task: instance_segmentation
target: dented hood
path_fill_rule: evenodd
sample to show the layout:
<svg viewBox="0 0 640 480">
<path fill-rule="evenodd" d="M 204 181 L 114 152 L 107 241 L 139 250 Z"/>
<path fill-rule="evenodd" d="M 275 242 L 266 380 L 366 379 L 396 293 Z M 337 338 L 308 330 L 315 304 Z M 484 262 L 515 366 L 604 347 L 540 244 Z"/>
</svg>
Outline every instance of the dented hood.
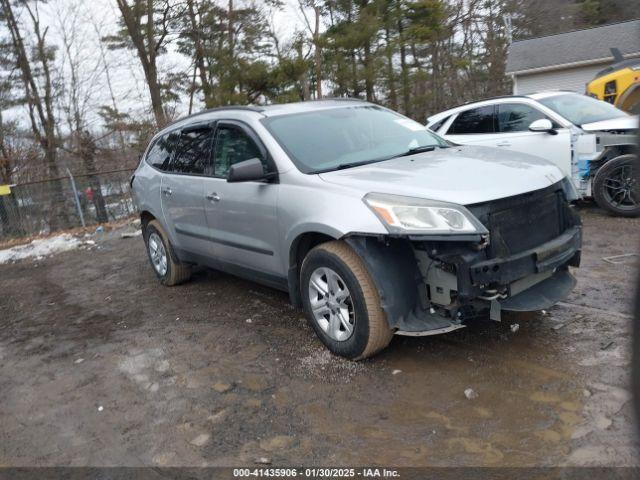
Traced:
<svg viewBox="0 0 640 480">
<path fill-rule="evenodd" d="M 622 117 L 591 123 L 581 125 L 581 128 L 586 131 L 619 130 L 629 130 L 638 129 L 639 123 L 638 116 L 627 115 Z"/>
<path fill-rule="evenodd" d="M 456 146 L 346 169 L 319 174 L 323 181 L 358 190 L 363 194 L 371 192 L 411 196 L 468 205 L 512 196 L 544 188 L 561 180 L 564 175 L 557 167 L 541 158 L 511 151 L 506 151 L 495 148 L 471 146 Z"/>
</svg>

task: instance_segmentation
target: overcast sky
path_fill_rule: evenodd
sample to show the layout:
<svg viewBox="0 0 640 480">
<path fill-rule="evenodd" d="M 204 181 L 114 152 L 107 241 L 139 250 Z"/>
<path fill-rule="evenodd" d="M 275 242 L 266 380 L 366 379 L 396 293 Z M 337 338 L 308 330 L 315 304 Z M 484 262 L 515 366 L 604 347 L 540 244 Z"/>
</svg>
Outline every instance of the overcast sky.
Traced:
<svg viewBox="0 0 640 480">
<path fill-rule="evenodd" d="M 115 0 L 51 0 L 46 4 L 39 5 L 42 23 L 48 26 L 47 43 L 57 45 L 56 62 L 58 74 L 68 78 L 70 74 L 68 61 L 69 57 L 64 47 L 63 31 L 76 31 L 76 37 L 70 56 L 81 59 L 78 76 L 84 80 L 81 85 L 82 96 L 89 98 L 86 104 L 87 117 L 91 128 L 99 127 L 101 119 L 96 112 L 101 105 L 111 105 L 112 101 L 108 85 L 98 39 L 102 36 L 114 33 L 117 27 L 119 15 Z M 149 99 L 142 70 L 134 51 L 124 50 L 106 50 L 104 54 L 106 62 L 109 66 L 111 84 L 118 108 L 135 115 L 149 110 Z M 303 18 L 299 10 L 297 0 L 286 0 L 283 10 L 273 12 L 273 16 L 276 32 L 283 42 L 293 34 L 295 30 L 304 28 Z M 191 72 L 190 59 L 174 52 L 170 52 L 159 59 L 159 69 L 162 74 L 170 72 Z M 8 118 L 18 118 L 26 125 L 26 107 L 19 107 L 2 113 Z M 186 114 L 188 107 L 188 97 L 176 108 L 179 114 Z M 196 103 L 195 111 L 202 107 L 201 103 Z M 6 35 L 6 28 L 2 27 L 2 33 Z M 30 35 L 25 35 L 26 40 L 30 41 Z M 23 25 L 29 25 L 26 17 Z"/>
</svg>

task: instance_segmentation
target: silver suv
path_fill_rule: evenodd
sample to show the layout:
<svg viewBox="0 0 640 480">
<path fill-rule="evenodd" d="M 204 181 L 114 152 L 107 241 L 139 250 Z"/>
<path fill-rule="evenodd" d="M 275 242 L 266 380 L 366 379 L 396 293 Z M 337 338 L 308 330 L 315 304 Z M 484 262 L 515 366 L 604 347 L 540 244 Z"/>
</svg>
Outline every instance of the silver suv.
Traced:
<svg viewBox="0 0 640 480">
<path fill-rule="evenodd" d="M 206 111 L 180 120 L 155 135 L 131 181 L 141 216 L 145 242 L 152 267 L 163 285 L 176 285 L 188 279 L 193 265 L 206 265 L 287 291 L 294 306 L 302 306 L 318 337 L 333 353 L 353 359 L 366 358 L 385 348 L 394 334 L 428 335 L 452 331 L 481 316 L 499 320 L 502 311 L 527 311 L 543 309 L 565 298 L 576 282 L 567 267 L 580 265 L 581 223 L 568 202 L 577 197 L 573 187 L 556 166 L 534 156 L 483 147 L 459 146 L 447 142 L 418 123 L 380 106 L 353 100 L 333 100 L 261 107 L 231 107 Z"/>
</svg>

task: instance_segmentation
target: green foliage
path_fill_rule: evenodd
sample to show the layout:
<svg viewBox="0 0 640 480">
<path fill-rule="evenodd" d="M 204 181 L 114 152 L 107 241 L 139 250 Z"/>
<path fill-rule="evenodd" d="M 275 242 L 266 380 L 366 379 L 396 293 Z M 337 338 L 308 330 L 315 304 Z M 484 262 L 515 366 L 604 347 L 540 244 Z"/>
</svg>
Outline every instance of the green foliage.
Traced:
<svg viewBox="0 0 640 480">
<path fill-rule="evenodd" d="M 418 0 L 411 2 L 407 2 L 405 8 L 405 15 L 408 25 L 407 32 L 410 38 L 417 42 L 430 42 L 436 39 L 438 34 L 441 33 L 443 23 L 446 19 L 445 8 L 444 4 L 438 0 Z"/>
</svg>

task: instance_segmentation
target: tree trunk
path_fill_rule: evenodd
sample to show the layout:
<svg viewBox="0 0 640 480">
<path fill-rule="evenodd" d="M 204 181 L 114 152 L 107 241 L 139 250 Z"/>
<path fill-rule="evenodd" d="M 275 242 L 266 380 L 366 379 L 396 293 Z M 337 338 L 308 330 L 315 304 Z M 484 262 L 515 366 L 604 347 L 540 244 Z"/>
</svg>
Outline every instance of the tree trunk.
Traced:
<svg viewBox="0 0 640 480">
<path fill-rule="evenodd" d="M 215 106 L 215 99 L 212 92 L 212 86 L 209 80 L 204 58 L 205 56 L 204 47 L 201 36 L 201 30 L 197 20 L 196 12 L 193 7 L 193 0 L 188 0 L 187 2 L 189 18 L 192 31 L 191 33 L 194 44 L 194 62 L 200 79 L 205 105 L 208 108 Z"/>
<path fill-rule="evenodd" d="M 371 43 L 368 39 L 364 45 L 364 62 L 365 86 L 366 100 L 370 102 L 374 102 L 374 75 L 372 67 L 373 62 L 371 56 Z"/>
<path fill-rule="evenodd" d="M 322 55 L 322 50 L 320 36 L 320 18 L 321 14 L 320 9 L 317 5 L 314 5 L 315 20 L 314 39 L 315 70 L 316 76 L 316 97 L 319 101 L 323 97 L 322 86 L 322 70 L 323 66 Z"/>
<path fill-rule="evenodd" d="M 33 32 L 36 38 L 36 56 L 41 65 L 44 84 L 44 96 L 40 95 L 40 90 L 34 76 L 32 66 L 27 53 L 19 26 L 16 20 L 11 2 L 7 0 L 0 0 L 0 3 L 10 35 L 13 49 L 21 75 L 29 107 L 32 131 L 36 140 L 43 150 L 48 174 L 50 178 L 57 179 L 59 175 L 57 160 L 57 141 L 55 131 L 55 118 L 53 110 L 52 83 L 45 43 L 47 29 L 41 31 L 39 18 L 33 13 L 28 4 L 24 7 L 27 11 L 32 22 Z M 69 227 L 69 218 L 65 208 L 65 197 L 63 188 L 60 180 L 52 180 L 50 219 L 49 224 L 51 231 Z"/>
<path fill-rule="evenodd" d="M 356 52 L 352 48 L 350 56 L 351 60 L 352 80 L 351 78 L 352 85 L 353 97 L 359 97 L 360 91 L 359 81 L 358 80 L 357 63 Z"/>
<path fill-rule="evenodd" d="M 18 237 L 24 234 L 19 218 L 19 212 L 16 200 L 13 193 L 8 195 L 0 196 L 0 223 L 2 226 L 2 233 L 4 237 Z M 0 109 L 0 185 L 10 185 L 12 173 L 11 167 L 10 156 L 4 140 L 4 131 L 2 113 Z"/>
<path fill-rule="evenodd" d="M 88 178 L 90 187 L 93 194 L 93 201 L 96 211 L 96 219 L 98 223 L 106 223 L 108 220 L 108 216 L 104 198 L 102 192 L 100 178 L 96 175 L 92 175 L 96 171 L 95 162 L 96 146 L 91 134 L 87 131 L 82 132 L 78 132 L 79 143 L 79 150 L 86 172 L 91 174 Z"/>
<path fill-rule="evenodd" d="M 158 127 L 163 127 L 167 122 L 166 116 L 161 95 L 161 89 L 158 80 L 156 63 L 157 55 L 157 47 L 155 41 L 154 25 L 153 0 L 134 0 L 134 2 L 146 1 L 146 12 L 147 16 L 146 33 L 146 42 L 142 31 L 140 18 L 137 14 L 140 3 L 135 3 L 135 13 L 127 2 L 127 0 L 116 0 L 127 30 L 136 50 L 142 65 L 150 95 L 153 113 Z"/>
<path fill-rule="evenodd" d="M 385 28 L 385 38 L 386 44 L 385 49 L 387 64 L 388 93 L 390 106 L 392 110 L 397 110 L 398 106 L 398 102 L 395 81 L 395 73 L 393 63 L 393 50 L 390 30 L 388 24 Z"/>
<path fill-rule="evenodd" d="M 399 16 L 398 23 L 398 28 L 400 51 L 401 74 L 402 90 L 402 104 L 403 114 L 410 116 L 410 102 L 409 79 L 409 74 L 407 62 L 406 48 L 405 43 L 402 23 L 401 16 Z"/>
</svg>

